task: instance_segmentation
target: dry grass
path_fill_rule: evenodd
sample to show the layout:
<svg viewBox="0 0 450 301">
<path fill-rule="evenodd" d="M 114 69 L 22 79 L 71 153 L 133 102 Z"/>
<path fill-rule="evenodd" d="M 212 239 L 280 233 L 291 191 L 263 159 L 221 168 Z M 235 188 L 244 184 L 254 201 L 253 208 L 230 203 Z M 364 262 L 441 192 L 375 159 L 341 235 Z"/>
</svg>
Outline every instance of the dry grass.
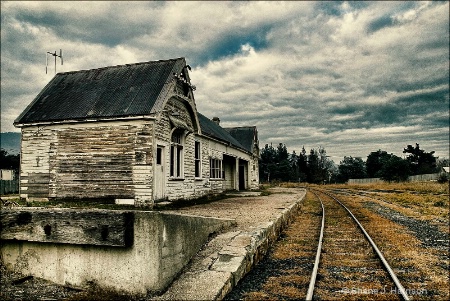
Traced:
<svg viewBox="0 0 450 301">
<path fill-rule="evenodd" d="M 312 193 L 308 192 L 303 201 L 299 214 L 289 227 L 283 232 L 283 237 L 275 246 L 269 257 L 276 262 L 288 259 L 295 260 L 305 260 L 313 263 L 317 247 L 316 243 L 319 235 L 319 227 L 321 216 L 321 208 L 315 197 Z M 285 300 L 287 299 L 300 300 L 305 298 L 310 279 L 311 269 L 294 264 L 291 269 L 278 270 L 283 274 L 276 277 L 269 277 L 262 285 L 261 290 L 245 293 L 244 300 Z"/>
<path fill-rule="evenodd" d="M 409 230 L 404 227 L 385 218 L 367 209 L 363 208 L 361 199 L 357 199 L 354 196 L 350 197 L 339 197 L 348 205 L 350 205 L 355 215 L 365 217 L 363 224 L 368 233 L 370 234 L 391 265 L 394 270 L 398 271 L 398 276 L 405 287 L 413 292 L 420 291 L 420 294 L 416 294 L 412 296 L 415 300 L 448 300 L 449 296 L 448 271 L 442 267 L 442 257 L 444 254 L 438 250 L 429 248 L 424 248 L 419 240 L 413 236 Z"/>
<path fill-rule="evenodd" d="M 439 227 L 442 232 L 449 233 L 449 207 L 450 203 L 449 198 L 449 187 L 448 183 L 429 182 L 408 182 L 404 183 L 386 183 L 366 184 L 344 185 L 332 185 L 326 186 L 326 188 L 339 189 L 348 189 L 349 191 L 366 192 L 371 197 L 386 202 L 379 202 L 381 205 L 397 211 L 407 216 L 422 220 L 427 221 Z"/>
<path fill-rule="evenodd" d="M 389 183 L 385 182 L 381 183 L 359 184 L 353 184 L 349 185 L 345 184 L 339 185 L 330 185 L 326 187 L 334 187 L 341 188 L 343 187 L 351 189 L 368 190 L 389 190 L 410 191 L 424 193 L 445 194 L 449 195 L 449 183 L 441 183 L 430 181 L 424 182 L 411 182 Z"/>
</svg>

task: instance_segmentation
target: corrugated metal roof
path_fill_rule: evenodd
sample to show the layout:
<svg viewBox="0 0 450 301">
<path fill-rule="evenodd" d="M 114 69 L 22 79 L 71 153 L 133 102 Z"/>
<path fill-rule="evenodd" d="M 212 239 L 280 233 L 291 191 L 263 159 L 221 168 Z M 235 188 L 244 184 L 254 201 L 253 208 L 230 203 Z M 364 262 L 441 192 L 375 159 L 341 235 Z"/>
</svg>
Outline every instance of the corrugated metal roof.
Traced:
<svg viewBox="0 0 450 301">
<path fill-rule="evenodd" d="M 173 73 L 181 73 L 186 64 L 184 57 L 176 59 L 146 62 L 70 72 L 56 74 L 55 76 L 16 120 L 14 124 L 21 124 L 58 121 L 138 116 L 149 115 L 165 85 L 171 81 Z M 202 132 L 205 135 L 229 143 L 235 147 L 252 152 L 252 147 L 247 143 L 241 144 L 240 139 L 236 139 L 227 131 L 203 115 L 197 112 Z M 253 142 L 253 137 L 249 143 Z"/>
<path fill-rule="evenodd" d="M 137 116 L 149 114 L 166 82 L 171 79 L 173 73 L 180 73 L 186 64 L 184 58 L 157 61 L 115 66 L 96 69 L 62 73 L 58 73 L 33 101 L 27 109 L 16 119 L 15 123 L 27 123 L 68 120 L 76 120 L 90 118 L 103 118 Z"/>
<path fill-rule="evenodd" d="M 244 148 L 245 149 L 250 152 L 253 152 L 253 150 L 255 135 L 256 128 L 255 126 L 251 126 L 249 127 L 244 127 L 224 128 L 224 129 L 241 144 Z"/>
<path fill-rule="evenodd" d="M 202 114 L 197 112 L 198 117 L 202 133 L 203 134 L 214 138 L 231 144 L 236 147 L 246 150 L 246 148 L 237 141 L 234 137 L 230 135 L 230 133 Z"/>
</svg>

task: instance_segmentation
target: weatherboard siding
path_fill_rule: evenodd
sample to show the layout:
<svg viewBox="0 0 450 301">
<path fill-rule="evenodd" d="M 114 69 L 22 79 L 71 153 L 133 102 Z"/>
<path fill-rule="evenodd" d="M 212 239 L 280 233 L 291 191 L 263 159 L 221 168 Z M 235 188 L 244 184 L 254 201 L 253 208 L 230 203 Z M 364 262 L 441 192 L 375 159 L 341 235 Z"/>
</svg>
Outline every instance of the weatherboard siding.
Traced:
<svg viewBox="0 0 450 301">
<path fill-rule="evenodd" d="M 107 123 L 92 123 L 64 125 L 56 125 L 41 127 L 23 127 L 22 132 L 23 156 L 21 168 L 21 196 L 31 198 L 56 198 L 67 199 L 92 198 L 96 199 L 111 198 L 134 198 L 139 202 L 151 202 L 152 190 L 153 136 L 153 122 L 122 122 L 116 121 Z"/>
<path fill-rule="evenodd" d="M 34 126 L 22 128 L 23 132 L 22 145 L 23 149 L 21 177 L 21 196 L 25 198 L 89 199 L 134 199 L 136 205 L 148 205 L 153 203 L 154 193 L 153 188 L 155 144 L 164 146 L 165 170 L 165 197 L 170 200 L 197 198 L 212 193 L 218 193 L 232 189 L 238 189 L 237 166 L 240 159 L 248 164 L 245 169 L 246 188 L 253 189 L 258 188 L 257 158 L 219 141 L 191 132 L 186 132 L 183 149 L 183 177 L 179 179 L 171 178 L 169 173 L 170 163 L 170 137 L 174 127 L 169 120 L 169 113 L 164 113 L 158 122 L 148 121 L 120 121 L 49 125 L 40 127 Z M 171 112 L 174 107 L 181 114 L 177 117 L 184 121 L 188 127 L 194 128 L 189 112 L 181 101 L 171 100 L 165 108 Z M 210 158 L 224 160 L 224 154 L 229 158 L 224 161 L 225 179 L 210 179 Z M 201 146 L 201 177 L 195 177 L 195 141 L 199 141 Z"/>
</svg>

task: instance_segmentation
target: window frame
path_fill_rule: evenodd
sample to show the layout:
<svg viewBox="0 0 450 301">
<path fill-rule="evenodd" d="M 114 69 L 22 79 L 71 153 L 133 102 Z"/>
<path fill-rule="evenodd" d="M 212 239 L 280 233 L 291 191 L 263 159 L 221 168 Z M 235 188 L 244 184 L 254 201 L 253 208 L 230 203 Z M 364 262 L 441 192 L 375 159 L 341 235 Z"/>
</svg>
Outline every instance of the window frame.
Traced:
<svg viewBox="0 0 450 301">
<path fill-rule="evenodd" d="M 209 175 L 211 180 L 224 180 L 224 173 L 223 160 L 221 159 L 214 158 L 210 158 L 210 175 Z"/>
<path fill-rule="evenodd" d="M 184 132 L 179 129 L 175 129 L 172 133 L 171 137 L 170 150 L 170 160 L 169 175 L 170 179 L 184 179 Z"/>
<path fill-rule="evenodd" d="M 194 141 L 194 177 L 197 179 L 201 179 L 202 177 L 202 167 L 201 152 L 202 154 L 201 147 L 201 142 L 199 141 Z"/>
</svg>

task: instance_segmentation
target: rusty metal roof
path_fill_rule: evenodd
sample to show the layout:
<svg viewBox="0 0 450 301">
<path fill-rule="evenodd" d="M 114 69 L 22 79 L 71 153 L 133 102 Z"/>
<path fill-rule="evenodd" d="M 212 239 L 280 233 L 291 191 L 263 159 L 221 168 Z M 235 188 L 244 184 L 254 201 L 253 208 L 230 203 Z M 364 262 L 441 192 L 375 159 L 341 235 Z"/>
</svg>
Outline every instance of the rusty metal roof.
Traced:
<svg viewBox="0 0 450 301">
<path fill-rule="evenodd" d="M 70 120 L 80 120 L 140 116 L 149 115 L 165 85 L 171 81 L 174 73 L 180 74 L 186 65 L 185 58 L 167 60 L 154 61 L 70 72 L 58 73 L 36 97 L 31 103 L 15 121 L 14 124 L 26 124 L 44 122 L 62 122 Z M 243 150 L 251 151 L 247 144 L 243 144 L 226 130 L 203 115 L 197 112 L 202 132 L 205 135 L 230 144 Z"/>
<path fill-rule="evenodd" d="M 72 120 L 83 120 L 87 119 L 138 116 L 149 115 L 164 85 L 171 80 L 173 73 L 180 73 L 186 65 L 184 57 L 176 59 L 165 60 L 123 65 L 71 72 L 58 73 L 16 120 L 15 124 L 22 124 L 40 122 Z"/>
</svg>

